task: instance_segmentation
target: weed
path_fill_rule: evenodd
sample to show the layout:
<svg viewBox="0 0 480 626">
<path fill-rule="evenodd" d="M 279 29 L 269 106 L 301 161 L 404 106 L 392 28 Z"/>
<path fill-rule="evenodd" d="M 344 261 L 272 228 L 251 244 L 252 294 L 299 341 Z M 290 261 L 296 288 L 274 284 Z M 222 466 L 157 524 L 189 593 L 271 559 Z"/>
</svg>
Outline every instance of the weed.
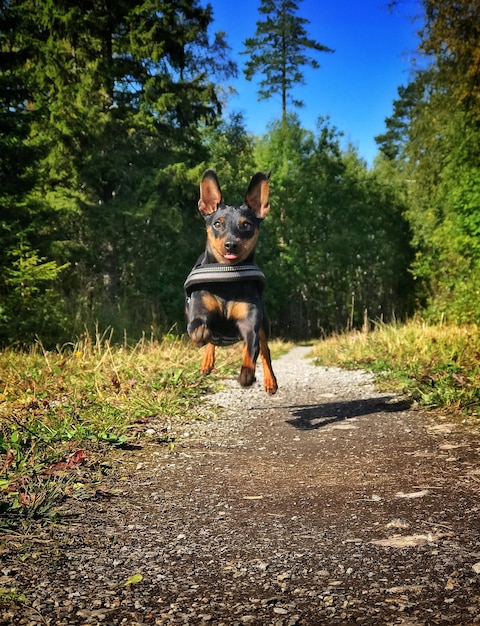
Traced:
<svg viewBox="0 0 480 626">
<path fill-rule="evenodd" d="M 2 604 L 19 603 L 23 603 L 26 599 L 26 595 L 15 588 L 0 588 L 0 607 Z"/>
<path fill-rule="evenodd" d="M 94 336 L 86 335 L 76 342 L 58 346 L 56 350 L 47 351 L 40 342 L 26 351 L 4 350 L 0 354 L 0 514 L 9 529 L 17 522 L 33 521 L 49 521 L 66 495 L 76 492 L 69 487 L 68 475 L 78 471 L 89 472 L 92 454 L 106 454 L 109 448 L 133 444 L 145 434 L 139 424 L 154 423 L 158 432 L 164 431 L 172 420 L 205 419 L 198 402 L 215 386 L 215 377 L 201 377 L 198 371 L 201 354 L 180 338 L 170 335 L 160 342 L 143 340 L 130 347 L 125 340 L 121 345 L 113 345 L 111 332 L 97 332 Z M 238 368 L 242 350 L 235 347 L 219 353 L 219 374 L 223 378 Z M 168 449 L 174 450 L 174 435 L 157 441 Z M 282 350 L 282 344 L 277 343 L 276 352 Z"/>
<path fill-rule="evenodd" d="M 73 482 L 73 478 L 69 476 L 34 476 L 27 479 L 0 480 L 0 490 L 3 496 L 0 506 L 2 523 L 0 529 L 5 530 L 18 527 L 19 523 L 38 522 L 42 523 L 54 521 L 60 518 L 61 514 L 57 507 L 65 500 L 69 486 Z"/>
<path fill-rule="evenodd" d="M 460 412 L 473 420 L 480 417 L 480 328 L 476 326 L 429 326 L 417 320 L 403 325 L 390 325 L 378 324 L 372 333 L 355 332 L 328 338 L 315 346 L 313 353 L 319 364 L 366 369 L 376 373 L 381 385 L 406 393 L 422 405 L 433 409 L 440 408 Z"/>
</svg>

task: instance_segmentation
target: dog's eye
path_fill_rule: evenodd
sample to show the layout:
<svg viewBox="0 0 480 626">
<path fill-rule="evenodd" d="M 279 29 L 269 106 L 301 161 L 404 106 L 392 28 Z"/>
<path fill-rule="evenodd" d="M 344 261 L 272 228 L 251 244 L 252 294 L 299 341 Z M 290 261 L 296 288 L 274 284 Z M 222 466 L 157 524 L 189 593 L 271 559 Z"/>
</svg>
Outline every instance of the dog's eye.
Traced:
<svg viewBox="0 0 480 626">
<path fill-rule="evenodd" d="M 220 230 L 222 227 L 222 222 L 218 220 L 217 219 L 214 223 L 213 221 L 213 225 L 212 225 L 215 230 Z"/>
<path fill-rule="evenodd" d="M 247 231 L 250 231 L 253 227 L 252 223 L 247 220 L 243 222 L 243 229 Z"/>
</svg>

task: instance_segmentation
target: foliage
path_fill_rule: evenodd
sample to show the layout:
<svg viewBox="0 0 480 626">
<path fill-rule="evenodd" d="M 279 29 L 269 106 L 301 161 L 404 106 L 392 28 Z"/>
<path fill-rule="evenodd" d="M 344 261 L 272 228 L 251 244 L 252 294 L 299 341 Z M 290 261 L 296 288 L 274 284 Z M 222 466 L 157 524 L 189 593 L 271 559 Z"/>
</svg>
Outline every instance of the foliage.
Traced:
<svg viewBox="0 0 480 626">
<path fill-rule="evenodd" d="M 175 243 L 183 229 L 188 229 L 191 208 L 195 202 L 194 187 L 188 185 L 188 170 L 205 156 L 200 129 L 216 124 L 221 110 L 220 89 L 216 81 L 235 75 L 236 67 L 229 59 L 224 33 L 210 33 L 212 9 L 201 7 L 196 0 L 178 0 L 174 2 L 122 1 L 111 7 L 93 2 L 15 0 L 1 5 L 0 19 L 3 25 L 0 46 L 5 62 L 0 73 L 0 108 L 6 115 L 0 162 L 0 182 L 7 181 L 0 199 L 5 208 L 0 225 L 0 260 L 8 275 L 18 270 L 11 264 L 19 256 L 17 234 L 32 256 L 63 270 L 60 280 L 41 281 L 48 303 L 63 302 L 49 321 L 49 333 L 44 339 L 70 337 L 97 322 L 131 328 L 167 330 L 172 318 L 180 318 L 181 301 L 170 286 L 181 281 L 181 275 L 188 270 L 184 251 Z M 0 300 L 5 331 L 0 340 L 6 345 L 16 334 L 12 305 L 18 298 L 14 282 L 0 284 Z M 16 338 L 27 339 L 36 331 L 26 319 L 25 331 Z"/>
<path fill-rule="evenodd" d="M 94 337 L 87 335 L 79 342 L 48 351 L 38 344 L 27 351 L 7 349 L 0 353 L 0 510 L 7 525 L 24 520 L 42 520 L 55 514 L 56 507 L 68 496 L 75 497 L 76 483 L 94 480 L 108 448 L 136 444 L 146 437 L 170 448 L 174 446 L 176 429 L 189 420 L 204 419 L 206 414 L 202 407 L 201 398 L 216 384 L 214 375 L 208 378 L 199 376 L 199 351 L 178 338 L 170 336 L 160 342 L 143 340 L 133 346 L 126 344 L 114 347 L 110 333 L 98 334 Z M 238 347 L 219 353 L 218 368 L 222 376 L 237 368 L 242 356 Z"/>
<path fill-rule="evenodd" d="M 402 216 L 403 206 L 400 196 L 375 173 L 370 173 L 353 150 L 345 154 L 341 153 L 336 129 L 329 127 L 328 121 L 320 120 L 317 135 L 302 128 L 294 115 L 274 124 L 258 144 L 257 157 L 260 169 L 272 166 L 271 212 L 266 221 L 260 245 L 259 258 L 266 271 L 269 282 L 267 294 L 276 330 L 284 335 L 299 338 L 314 336 L 337 329 L 363 325 L 365 313 L 375 318 L 391 319 L 395 314 L 403 318 L 409 311 L 410 280 L 406 269 L 411 259 L 408 229 Z"/>
<path fill-rule="evenodd" d="M 479 296 L 480 292 L 480 261 L 479 234 L 480 206 L 478 168 L 480 137 L 480 110 L 478 106 L 478 64 L 475 60 L 480 54 L 480 45 L 477 4 L 466 0 L 455 3 L 424 0 L 425 19 L 420 48 L 430 55 L 430 65 L 415 74 L 407 87 L 399 89 L 399 98 L 394 104 L 394 114 L 386 120 L 387 132 L 377 138 L 382 153 L 390 162 L 392 175 L 398 185 L 403 185 L 406 202 L 405 215 L 409 222 L 416 254 L 412 269 L 417 285 L 418 304 L 426 307 L 425 314 L 437 321 L 446 318 L 455 323 L 480 322 Z"/>
<path fill-rule="evenodd" d="M 402 391 L 423 406 L 434 409 L 440 409 L 457 412 L 476 423 L 480 418 L 480 356 L 478 349 L 480 342 L 480 329 L 477 325 L 459 326 L 432 326 L 416 319 L 404 325 L 378 325 L 372 333 L 355 332 L 331 337 L 316 345 L 313 352 L 318 364 L 351 368 L 363 368 L 375 372 L 378 381 L 383 387 Z"/>
<path fill-rule="evenodd" d="M 377 138 L 381 154 L 370 171 L 352 148 L 341 151 L 338 131 L 321 118 L 315 132 L 302 128 L 296 116 L 285 112 L 260 138 L 250 135 L 239 112 L 222 119 L 222 104 L 236 65 L 229 59 L 225 33 L 212 33 L 213 11 L 194 0 L 119 2 L 109 12 L 99 3 L 17 0 L 0 5 L 0 43 L 3 62 L 0 75 L 0 345 L 27 344 L 39 336 L 49 348 L 101 326 L 138 339 L 144 332 L 159 338 L 171 328 L 184 328 L 182 282 L 204 246 L 204 224 L 196 209 L 199 179 L 208 166 L 217 169 L 226 201 L 242 202 L 249 179 L 256 170 L 271 171 L 271 213 L 263 224 L 257 258 L 268 276 L 267 299 L 275 331 L 285 337 L 306 338 L 370 323 L 369 319 L 403 319 L 419 306 L 432 318 L 478 323 L 480 316 L 480 274 L 478 170 L 480 129 L 475 103 L 474 65 L 477 29 L 470 0 L 455 3 L 459 19 L 449 31 L 451 5 L 426 2 L 422 46 L 430 55 L 429 64 L 414 75 L 408 85 L 401 87 L 385 132 Z M 328 49 L 308 38 L 297 2 L 261 2 L 254 54 L 263 62 L 271 42 L 286 42 L 286 55 L 271 54 L 265 79 L 287 96 L 304 80 L 302 67 L 319 65 L 309 54 Z M 272 27 L 272 41 L 266 41 L 267 24 Z M 266 69 L 247 64 L 252 74 Z M 471 33 L 468 42 L 462 40 L 461 32 Z"/>
<path fill-rule="evenodd" d="M 287 102 L 289 98 L 294 107 L 302 107 L 304 103 L 293 98 L 292 92 L 295 85 L 304 84 L 304 75 L 301 68 L 307 65 L 317 70 L 320 66 L 316 59 L 306 54 L 307 50 L 319 52 L 333 52 L 331 49 L 309 38 L 305 27 L 309 21 L 298 15 L 300 0 L 261 0 L 259 11 L 265 18 L 257 21 L 255 36 L 246 39 L 244 43 L 245 49 L 242 53 L 250 56 L 245 66 L 244 73 L 247 80 L 251 80 L 254 75 L 258 73 L 262 75 L 258 92 L 258 100 L 271 99 L 276 94 L 281 96 L 282 106 L 282 118 L 286 118 L 287 110 Z"/>
<path fill-rule="evenodd" d="M 67 265 L 60 266 L 54 261 L 48 261 L 44 258 L 40 258 L 36 252 L 30 249 L 28 245 L 20 243 L 19 248 L 8 251 L 12 262 L 6 269 L 3 279 L 3 285 L 6 295 L 0 309 L 0 318 L 5 323 L 2 340 L 10 342 L 18 341 L 25 344 L 33 342 L 37 334 L 43 335 L 50 328 L 61 326 L 64 322 L 62 304 L 58 302 L 53 285 Z"/>
<path fill-rule="evenodd" d="M 424 24 L 421 34 L 421 49 L 431 56 L 435 56 L 438 67 L 442 75 L 442 83 L 449 85 L 456 100 L 461 106 L 479 118 L 480 112 L 480 6 L 477 0 L 458 0 L 454 2 L 447 0 L 423 0 L 425 15 Z"/>
<path fill-rule="evenodd" d="M 225 201 L 234 204 L 243 202 L 248 184 L 254 172 L 255 164 L 254 152 L 255 140 L 245 129 L 245 122 L 241 113 L 234 113 L 226 120 L 214 127 L 205 128 L 203 132 L 203 142 L 207 150 L 207 159 L 196 168 L 194 184 L 198 185 L 204 171 L 209 168 L 215 169 L 218 173 Z"/>
</svg>

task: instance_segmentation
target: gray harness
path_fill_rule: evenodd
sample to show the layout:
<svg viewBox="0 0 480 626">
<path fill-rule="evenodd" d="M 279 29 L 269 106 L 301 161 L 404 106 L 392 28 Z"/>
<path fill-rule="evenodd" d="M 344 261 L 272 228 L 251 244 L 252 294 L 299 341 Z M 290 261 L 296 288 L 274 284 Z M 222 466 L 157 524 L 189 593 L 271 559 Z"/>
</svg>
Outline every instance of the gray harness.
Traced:
<svg viewBox="0 0 480 626">
<path fill-rule="evenodd" d="M 252 263 L 240 265 L 230 265 L 218 263 L 202 264 L 205 255 L 202 255 L 187 277 L 184 284 L 184 288 L 188 305 L 192 292 L 198 287 L 208 290 L 208 284 L 216 284 L 224 282 L 231 282 L 248 281 L 253 280 L 259 282 L 263 288 L 265 281 L 265 275 L 256 264 Z M 239 341 L 242 337 L 231 337 L 212 332 L 211 343 L 218 346 L 226 346 L 231 345 Z"/>
<path fill-rule="evenodd" d="M 263 284 L 265 283 L 265 275 L 256 264 L 252 263 L 235 266 L 217 263 L 203 265 L 197 264 L 190 272 L 184 284 L 184 288 L 188 298 L 194 290 L 194 287 L 201 284 L 204 285 L 209 283 L 230 282 L 234 282 L 248 280 L 255 280 Z"/>
</svg>

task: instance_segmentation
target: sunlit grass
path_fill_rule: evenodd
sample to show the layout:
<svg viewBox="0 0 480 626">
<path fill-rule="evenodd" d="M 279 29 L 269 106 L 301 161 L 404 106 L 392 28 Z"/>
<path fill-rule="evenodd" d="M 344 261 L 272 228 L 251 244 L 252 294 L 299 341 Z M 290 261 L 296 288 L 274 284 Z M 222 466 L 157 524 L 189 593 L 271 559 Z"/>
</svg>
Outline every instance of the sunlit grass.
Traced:
<svg viewBox="0 0 480 626">
<path fill-rule="evenodd" d="M 418 320 L 404 325 L 378 325 L 374 331 L 369 333 L 350 333 L 329 338 L 316 345 L 313 353 L 319 364 L 352 368 L 363 368 L 377 373 L 381 384 L 405 393 L 422 405 L 428 407 L 460 412 L 474 421 L 480 417 L 480 329 L 477 325 L 461 326 L 430 326 Z"/>
<path fill-rule="evenodd" d="M 193 347 L 184 339 L 169 335 L 162 342 L 143 340 L 133 346 L 112 344 L 110 334 L 87 336 L 77 342 L 47 352 L 40 343 L 27 351 L 3 350 L 0 355 L 0 514 L 35 518 L 47 516 L 55 503 L 69 492 L 69 473 L 94 463 L 98 465 L 111 447 L 132 445 L 147 437 L 156 437 L 157 443 L 172 447 L 171 426 L 214 415 L 212 407 L 205 411 L 203 399 L 220 385 L 225 378 L 236 375 L 240 365 L 242 349 L 240 345 L 217 351 L 217 371 L 207 378 L 198 373 L 203 350 Z M 276 341 L 272 346 L 272 354 L 279 354 L 286 350 L 286 345 Z"/>
</svg>

